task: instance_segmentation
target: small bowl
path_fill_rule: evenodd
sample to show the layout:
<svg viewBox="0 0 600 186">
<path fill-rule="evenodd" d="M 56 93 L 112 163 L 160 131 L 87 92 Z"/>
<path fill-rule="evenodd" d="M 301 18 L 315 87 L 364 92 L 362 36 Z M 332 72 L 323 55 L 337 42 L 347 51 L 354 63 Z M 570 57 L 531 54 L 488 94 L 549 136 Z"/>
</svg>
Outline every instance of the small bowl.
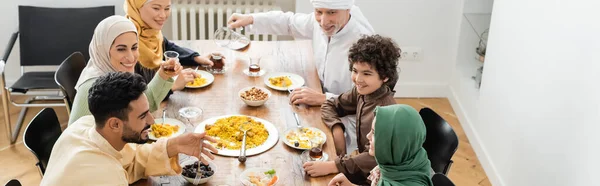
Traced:
<svg viewBox="0 0 600 186">
<path fill-rule="evenodd" d="M 199 180 L 196 185 L 198 185 L 206 183 L 216 174 L 217 168 L 216 164 L 212 163 L 214 162 L 209 161 L 209 167 L 214 171 L 213 175 L 212 175 L 208 177 L 199 179 Z M 198 159 L 194 157 L 190 157 L 190 158 L 182 162 L 181 165 L 182 168 L 186 166 L 187 165 L 193 164 L 198 161 L 199 161 Z M 180 175 L 186 180 L 193 185 L 194 183 L 194 179 L 196 178 L 190 178 L 183 175 Z"/>
<path fill-rule="evenodd" d="M 241 96 L 245 91 L 249 90 L 254 87 L 247 87 L 242 89 L 241 89 L 238 94 L 238 96 L 243 102 L 249 106 L 251 106 L 255 107 L 263 105 L 271 96 L 272 95 L 270 91 L 268 89 L 260 87 L 255 87 L 253 88 L 259 89 L 267 94 L 267 98 L 266 99 L 257 101 L 247 100 L 241 97 Z"/>
</svg>

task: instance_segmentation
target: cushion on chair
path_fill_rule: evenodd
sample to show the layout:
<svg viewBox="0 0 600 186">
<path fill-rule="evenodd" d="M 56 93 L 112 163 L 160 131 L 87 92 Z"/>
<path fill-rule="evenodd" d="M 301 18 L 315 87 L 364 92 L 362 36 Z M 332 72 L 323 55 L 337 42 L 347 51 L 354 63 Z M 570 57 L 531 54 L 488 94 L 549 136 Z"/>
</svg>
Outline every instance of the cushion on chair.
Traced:
<svg viewBox="0 0 600 186">
<path fill-rule="evenodd" d="M 54 76 L 55 72 L 25 72 L 9 89 L 9 91 L 14 92 L 19 92 L 24 94 L 28 92 L 29 90 L 34 89 L 54 89 L 59 90 L 59 86 L 55 83 Z"/>
</svg>

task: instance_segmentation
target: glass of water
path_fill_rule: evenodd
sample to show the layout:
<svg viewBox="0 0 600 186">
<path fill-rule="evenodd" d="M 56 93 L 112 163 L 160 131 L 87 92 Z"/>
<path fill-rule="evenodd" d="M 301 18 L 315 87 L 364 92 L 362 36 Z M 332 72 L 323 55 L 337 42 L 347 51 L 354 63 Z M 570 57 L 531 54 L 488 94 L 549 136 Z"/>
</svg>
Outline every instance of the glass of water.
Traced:
<svg viewBox="0 0 600 186">
<path fill-rule="evenodd" d="M 203 111 L 201 108 L 191 106 L 189 107 L 185 107 L 180 109 L 179 111 L 179 115 L 182 117 L 186 119 L 188 128 L 193 131 L 196 126 L 198 121 L 202 119 Z"/>
</svg>

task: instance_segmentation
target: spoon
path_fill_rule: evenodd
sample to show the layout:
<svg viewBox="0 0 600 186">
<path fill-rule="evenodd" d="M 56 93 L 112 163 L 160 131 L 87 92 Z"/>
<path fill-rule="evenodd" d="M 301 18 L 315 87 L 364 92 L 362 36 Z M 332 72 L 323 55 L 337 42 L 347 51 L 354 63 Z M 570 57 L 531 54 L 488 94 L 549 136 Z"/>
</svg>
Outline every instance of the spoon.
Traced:
<svg viewBox="0 0 600 186">
<path fill-rule="evenodd" d="M 243 135 L 242 146 L 240 150 L 240 156 L 238 156 L 238 161 L 242 163 L 244 163 L 246 160 L 246 141 L 247 131 L 250 129 L 245 128 L 245 125 L 249 122 L 243 122 L 245 123 L 240 126 L 240 130 L 243 131 Z"/>
</svg>

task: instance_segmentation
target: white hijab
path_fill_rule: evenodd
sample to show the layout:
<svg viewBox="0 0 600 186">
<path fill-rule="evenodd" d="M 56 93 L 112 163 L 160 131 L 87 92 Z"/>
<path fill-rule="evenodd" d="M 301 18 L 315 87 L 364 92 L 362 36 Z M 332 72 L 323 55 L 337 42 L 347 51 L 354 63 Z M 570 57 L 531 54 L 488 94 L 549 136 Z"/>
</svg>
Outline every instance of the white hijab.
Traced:
<svg viewBox="0 0 600 186">
<path fill-rule="evenodd" d="M 354 0 L 311 0 L 311 4 L 312 3 L 314 8 L 318 8 L 337 9 L 350 9 L 352 8 L 354 4 Z"/>
<path fill-rule="evenodd" d="M 118 72 L 110 63 L 110 53 L 109 55 L 110 48 L 116 38 L 120 35 L 127 32 L 133 32 L 137 34 L 137 30 L 134 24 L 128 19 L 122 16 L 115 15 L 106 18 L 99 23 L 94 32 L 89 48 L 89 52 L 90 58 L 86 66 L 80 76 L 75 87 L 77 89 L 85 82 L 90 79 L 96 78 L 109 72 Z"/>
</svg>

